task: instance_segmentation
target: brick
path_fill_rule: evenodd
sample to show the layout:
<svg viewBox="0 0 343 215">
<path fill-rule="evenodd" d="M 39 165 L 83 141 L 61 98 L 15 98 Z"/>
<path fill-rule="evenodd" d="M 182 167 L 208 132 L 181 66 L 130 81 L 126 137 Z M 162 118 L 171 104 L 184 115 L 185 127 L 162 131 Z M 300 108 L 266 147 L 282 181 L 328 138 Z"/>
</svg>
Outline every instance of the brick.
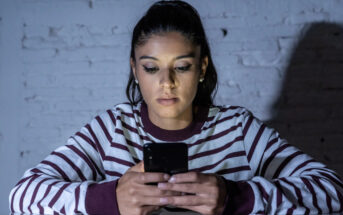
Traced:
<svg viewBox="0 0 343 215">
<path fill-rule="evenodd" d="M 39 37 L 45 38 L 49 36 L 49 27 L 47 26 L 41 25 L 37 25 L 31 24 L 29 25 L 24 23 L 23 25 L 23 29 L 24 35 L 26 38 Z"/>
<path fill-rule="evenodd" d="M 285 20 L 285 23 L 289 25 L 293 25 L 309 23 L 318 22 L 329 21 L 329 13 L 323 12 L 317 13 L 313 13 L 302 11 L 301 13 L 297 14 L 293 14 Z"/>
</svg>

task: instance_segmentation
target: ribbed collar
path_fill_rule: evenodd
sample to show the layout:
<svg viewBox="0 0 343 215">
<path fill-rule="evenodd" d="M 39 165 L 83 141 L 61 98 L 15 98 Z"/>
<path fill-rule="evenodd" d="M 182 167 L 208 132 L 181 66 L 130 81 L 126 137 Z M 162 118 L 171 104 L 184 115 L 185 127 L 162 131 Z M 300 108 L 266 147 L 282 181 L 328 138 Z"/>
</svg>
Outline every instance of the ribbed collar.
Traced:
<svg viewBox="0 0 343 215">
<path fill-rule="evenodd" d="M 140 114 L 141 112 L 141 117 L 144 128 L 145 131 L 149 133 L 156 138 L 165 141 L 179 141 L 184 140 L 189 138 L 193 135 L 199 133 L 200 133 L 202 127 L 208 116 L 209 107 L 200 106 L 199 107 L 197 112 L 193 118 L 193 121 L 186 127 L 182 129 L 176 130 L 169 130 L 163 129 L 153 124 L 150 120 L 148 114 L 148 108 L 145 102 L 142 102 L 141 109 Z"/>
</svg>

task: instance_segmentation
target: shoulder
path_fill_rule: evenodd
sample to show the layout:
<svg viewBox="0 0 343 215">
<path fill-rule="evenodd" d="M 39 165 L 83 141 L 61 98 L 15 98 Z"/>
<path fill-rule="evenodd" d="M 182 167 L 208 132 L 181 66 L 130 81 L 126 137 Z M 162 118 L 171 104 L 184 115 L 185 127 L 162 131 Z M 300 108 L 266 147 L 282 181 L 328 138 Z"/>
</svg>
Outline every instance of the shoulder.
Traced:
<svg viewBox="0 0 343 215">
<path fill-rule="evenodd" d="M 244 117 L 252 115 L 250 111 L 247 108 L 239 106 L 229 105 L 214 105 L 216 106 L 211 106 L 209 109 L 209 117 L 217 117 L 221 118 L 226 117 Z"/>
<path fill-rule="evenodd" d="M 110 109 L 106 110 L 103 114 L 105 114 L 111 112 L 114 116 L 118 117 L 127 116 L 131 116 L 131 117 L 135 114 L 140 110 L 140 103 L 136 105 L 133 105 L 128 102 L 124 102 L 126 103 L 120 103 L 115 105 Z"/>
<path fill-rule="evenodd" d="M 232 127 L 230 126 L 234 126 L 241 127 L 243 130 L 247 125 L 249 126 L 250 125 L 252 121 L 259 123 L 257 124 L 262 124 L 262 123 L 259 119 L 254 116 L 250 110 L 244 107 L 231 105 L 218 105 L 210 107 L 209 112 L 208 118 L 210 122 L 227 126 Z"/>
<path fill-rule="evenodd" d="M 124 103 L 120 103 L 115 105 L 111 108 L 104 111 L 98 115 L 93 119 L 91 124 L 95 124 L 94 123 L 102 125 L 106 127 L 110 126 L 111 127 L 116 125 L 118 120 L 125 120 L 128 118 L 134 118 L 134 114 L 139 110 L 138 106 L 132 105 L 130 103 L 126 102 Z"/>
</svg>

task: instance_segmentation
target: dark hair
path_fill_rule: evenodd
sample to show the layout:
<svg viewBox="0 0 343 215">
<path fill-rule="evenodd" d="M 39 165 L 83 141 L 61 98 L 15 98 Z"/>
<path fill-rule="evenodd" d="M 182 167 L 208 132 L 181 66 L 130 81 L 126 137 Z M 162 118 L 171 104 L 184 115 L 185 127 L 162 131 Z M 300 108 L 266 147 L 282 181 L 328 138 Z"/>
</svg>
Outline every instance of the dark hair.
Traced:
<svg viewBox="0 0 343 215">
<path fill-rule="evenodd" d="M 216 93 L 217 85 L 217 74 L 211 56 L 210 50 L 203 26 L 199 16 L 196 10 L 192 6 L 185 2 L 181 1 L 158 1 L 151 6 L 143 17 L 137 23 L 133 31 L 132 37 L 130 57 L 135 61 L 134 48 L 143 44 L 153 35 L 175 31 L 180 33 L 190 40 L 193 44 L 201 46 L 200 60 L 207 56 L 208 58 L 208 63 L 207 70 L 205 74 L 204 81 L 199 83 L 196 95 L 193 101 L 193 105 L 213 105 L 213 99 Z M 126 94 L 131 104 L 136 104 L 143 99 L 139 88 L 134 79 L 133 73 L 131 68 L 126 90 Z"/>
</svg>

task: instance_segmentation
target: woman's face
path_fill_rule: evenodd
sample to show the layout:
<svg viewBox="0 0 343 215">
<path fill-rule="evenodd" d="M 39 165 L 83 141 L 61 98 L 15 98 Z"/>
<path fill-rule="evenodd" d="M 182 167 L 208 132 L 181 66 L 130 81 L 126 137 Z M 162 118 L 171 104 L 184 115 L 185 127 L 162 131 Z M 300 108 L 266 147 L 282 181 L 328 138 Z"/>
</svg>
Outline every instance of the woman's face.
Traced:
<svg viewBox="0 0 343 215">
<path fill-rule="evenodd" d="M 152 122 L 156 124 L 161 120 L 169 119 L 180 120 L 192 120 L 192 102 L 195 97 L 200 77 L 204 77 L 208 61 L 206 57 L 200 60 L 200 46 L 194 46 L 188 39 L 178 32 L 169 32 L 163 34 L 153 35 L 142 45 L 135 48 L 135 61 L 131 60 L 131 66 L 135 77 L 138 81 L 141 92 L 144 100 L 148 105 L 149 117 Z"/>
</svg>

